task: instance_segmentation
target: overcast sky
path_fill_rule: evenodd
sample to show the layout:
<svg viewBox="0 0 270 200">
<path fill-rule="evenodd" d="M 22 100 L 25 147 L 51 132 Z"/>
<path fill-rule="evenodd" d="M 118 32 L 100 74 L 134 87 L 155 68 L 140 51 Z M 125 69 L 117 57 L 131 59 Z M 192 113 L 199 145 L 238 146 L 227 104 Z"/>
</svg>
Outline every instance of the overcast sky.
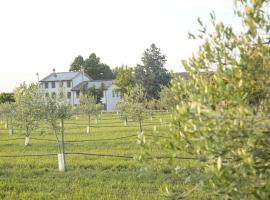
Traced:
<svg viewBox="0 0 270 200">
<path fill-rule="evenodd" d="M 181 60 L 189 57 L 193 51 L 196 51 L 196 42 L 187 39 L 187 32 L 196 30 L 197 26 L 196 20 L 199 15 L 206 22 L 209 18 L 209 12 L 215 11 L 218 19 L 230 24 L 234 21 L 232 0 L 106 0 L 0 0 L 0 92 L 12 90 L 23 81 L 29 82 L 38 80 L 35 73 L 39 72 L 41 78 L 50 73 L 54 67 L 57 71 L 68 71 L 70 64 L 77 55 L 88 56 L 93 52 L 101 58 L 101 62 L 108 64 L 112 68 L 122 64 L 133 66 L 141 62 L 141 57 L 144 50 L 149 47 L 151 43 L 155 43 L 167 57 L 167 70 L 182 71 Z"/>
</svg>

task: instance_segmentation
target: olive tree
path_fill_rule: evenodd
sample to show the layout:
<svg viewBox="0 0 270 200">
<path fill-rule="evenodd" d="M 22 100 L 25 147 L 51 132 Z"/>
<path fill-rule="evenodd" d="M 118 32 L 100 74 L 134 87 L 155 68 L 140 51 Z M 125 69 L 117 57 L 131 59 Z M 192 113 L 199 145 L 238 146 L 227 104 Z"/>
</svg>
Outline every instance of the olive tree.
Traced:
<svg viewBox="0 0 270 200">
<path fill-rule="evenodd" d="M 148 113 L 150 117 L 151 122 L 153 119 L 154 114 L 157 107 L 157 103 L 158 101 L 154 99 L 150 100 L 149 99 L 146 103 Z"/>
<path fill-rule="evenodd" d="M 104 107 L 101 103 L 97 103 L 95 106 L 94 114 L 96 118 L 96 122 L 97 124 L 100 118 L 101 114 L 101 113 Z"/>
<path fill-rule="evenodd" d="M 127 106 L 125 101 L 121 101 L 123 102 L 119 102 L 116 106 L 117 109 L 120 113 L 120 117 L 123 121 L 124 119 L 124 126 L 128 126 L 128 114 L 129 116 L 128 111 L 128 106 Z"/>
<path fill-rule="evenodd" d="M 138 133 L 138 143 L 141 144 L 143 137 L 143 131 L 142 124 L 144 117 L 145 119 L 146 111 L 146 96 L 145 91 L 141 85 L 137 85 L 130 91 L 129 95 L 128 95 L 124 97 L 125 105 L 124 103 L 125 107 L 126 110 L 133 120 L 137 121 L 139 126 Z"/>
<path fill-rule="evenodd" d="M 157 104 L 160 110 L 166 110 L 168 112 L 172 110 L 176 106 L 177 102 L 175 98 L 174 98 L 177 94 L 171 90 L 172 89 L 168 86 L 169 87 L 162 87 L 161 90 L 160 95 L 160 99 L 159 99 Z"/>
<path fill-rule="evenodd" d="M 44 102 L 44 107 L 46 111 L 45 113 L 45 117 L 48 122 L 51 126 L 53 130 L 55 137 L 58 149 L 58 155 L 59 171 L 65 172 L 65 156 L 64 135 L 64 121 L 72 116 L 72 108 L 65 95 L 66 94 L 62 88 L 60 88 L 57 96 L 55 97 L 51 97 L 49 96 L 45 97 Z M 61 129 L 61 143 L 60 143 L 58 135 L 59 130 L 57 124 L 57 123 L 60 119 Z"/>
<path fill-rule="evenodd" d="M 176 93 L 177 105 L 173 112 L 174 134 L 174 139 L 170 141 L 170 146 L 181 151 L 186 151 L 190 154 L 207 159 L 203 166 L 203 171 L 209 178 L 203 179 L 203 189 L 208 191 L 216 199 L 270 199 L 270 158 L 269 154 L 270 144 L 270 129 L 269 124 L 270 104 L 269 100 L 270 96 L 270 54 L 269 36 L 270 28 L 269 0 L 236 0 L 236 14 L 242 21 L 244 28 L 241 33 L 234 31 L 232 27 L 228 26 L 221 22 L 217 22 L 214 14 L 210 14 L 213 28 L 213 32 L 208 32 L 204 24 L 199 20 L 202 32 L 196 35 L 189 34 L 193 38 L 203 38 L 203 43 L 196 54 L 183 64 L 189 75 L 189 80 L 178 78 L 172 82 L 172 92 Z M 210 72 L 214 67 L 215 73 Z"/>
<path fill-rule="evenodd" d="M 25 130 L 26 134 L 25 143 L 26 146 L 29 145 L 31 132 L 38 127 L 39 123 L 43 116 L 44 111 L 43 108 L 42 103 L 43 103 L 42 99 L 39 94 L 39 90 L 38 85 L 34 84 L 26 85 L 28 84 L 24 83 L 15 89 L 14 94 L 15 99 L 16 113 L 15 118 L 17 123 L 20 128 Z"/>
<path fill-rule="evenodd" d="M 80 96 L 78 109 L 88 117 L 88 120 L 87 133 L 90 133 L 91 117 L 91 116 L 96 114 L 97 111 L 96 106 L 96 101 L 95 97 L 89 94 L 84 94 L 80 95 Z"/>
<path fill-rule="evenodd" d="M 15 107 L 14 103 L 5 102 L 7 103 L 3 103 L 0 105 L 2 114 L 5 116 L 6 121 L 5 125 L 7 129 L 8 128 L 10 136 L 11 135 L 13 134 L 13 118 L 15 114 Z"/>
</svg>

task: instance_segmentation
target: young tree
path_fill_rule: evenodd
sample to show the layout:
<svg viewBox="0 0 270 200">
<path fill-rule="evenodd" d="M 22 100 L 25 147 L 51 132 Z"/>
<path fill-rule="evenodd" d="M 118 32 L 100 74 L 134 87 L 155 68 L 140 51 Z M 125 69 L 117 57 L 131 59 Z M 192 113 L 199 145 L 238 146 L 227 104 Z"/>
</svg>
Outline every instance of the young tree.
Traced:
<svg viewBox="0 0 270 200">
<path fill-rule="evenodd" d="M 14 96 L 16 101 L 15 106 L 16 104 L 16 113 L 15 117 L 19 127 L 25 130 L 26 131 L 25 146 L 29 145 L 30 139 L 30 135 L 33 130 L 38 127 L 39 122 L 43 116 L 44 110 L 43 112 L 42 99 L 40 96 L 38 90 L 38 85 L 34 84 L 30 84 L 29 86 L 24 83 L 14 90 Z"/>
<path fill-rule="evenodd" d="M 178 94 L 175 92 L 169 87 L 162 87 L 161 90 L 160 94 L 160 98 L 157 104 L 158 104 L 159 108 L 162 110 L 166 110 L 168 111 L 173 109 L 177 105 L 177 101 L 176 98 Z"/>
<path fill-rule="evenodd" d="M 149 114 L 151 122 L 153 119 L 154 113 L 157 108 L 157 100 L 153 99 L 151 100 L 150 100 L 146 102 L 147 110 Z"/>
<path fill-rule="evenodd" d="M 124 125 L 127 126 L 128 126 L 128 106 L 126 102 L 124 101 L 120 102 L 116 105 L 117 110 L 121 111 L 120 112 L 120 118 L 124 120 Z"/>
<path fill-rule="evenodd" d="M 189 74 L 189 80 L 178 79 L 173 81 L 172 90 L 178 93 L 177 97 L 178 103 L 174 111 L 173 122 L 176 126 L 174 140 L 169 142 L 173 147 L 197 156 L 207 158 L 208 162 L 205 162 L 203 173 L 207 173 L 210 179 L 203 179 L 203 183 L 207 183 L 203 188 L 211 193 L 214 199 L 269 199 L 270 193 L 270 158 L 269 154 L 270 144 L 269 112 L 270 108 L 270 83 L 269 79 L 270 75 L 270 43 L 269 37 L 270 27 L 269 0 L 236 0 L 237 6 L 235 11 L 245 27 L 241 32 L 237 33 L 232 27 L 216 22 L 215 16 L 211 13 L 211 18 L 214 32 L 208 32 L 204 25 L 200 20 L 202 33 L 197 36 L 192 35 L 193 38 L 203 38 L 204 42 L 200 47 L 198 53 L 189 60 L 183 62 L 186 70 Z M 217 69 L 214 74 L 206 73 L 213 68 Z"/>
<path fill-rule="evenodd" d="M 144 117 L 145 119 L 146 107 L 146 98 L 145 91 L 141 85 L 136 85 L 130 92 L 128 96 L 125 96 L 125 100 L 124 98 L 125 104 L 125 108 L 128 113 L 134 120 L 138 122 L 139 127 L 138 134 L 138 143 L 141 144 L 143 137 L 143 133 L 142 124 Z"/>
<path fill-rule="evenodd" d="M 123 96 L 128 93 L 132 88 L 134 84 L 133 69 L 126 66 L 122 66 L 115 69 L 116 77 L 114 84 L 119 88 L 118 90 L 121 94 Z"/>
<path fill-rule="evenodd" d="M 159 48 L 157 48 L 155 44 L 152 44 L 149 49 L 147 48 L 145 52 L 143 54 L 142 61 L 143 65 L 137 65 L 137 67 L 135 67 L 135 80 L 136 84 L 139 84 L 143 86 L 145 90 L 147 99 L 148 98 L 153 98 L 158 99 L 159 97 L 159 93 L 161 89 L 161 86 L 166 86 L 170 83 L 171 77 L 170 73 L 164 68 L 164 66 L 166 62 L 166 56 L 161 54 L 161 52 Z"/>
<path fill-rule="evenodd" d="M 90 133 L 91 117 L 93 115 L 95 115 L 96 111 L 96 100 L 93 95 L 82 94 L 81 96 L 80 94 L 80 98 L 79 102 L 80 102 L 78 109 L 88 117 L 88 120 L 87 133 Z"/>
<path fill-rule="evenodd" d="M 15 114 L 15 107 L 14 103 L 9 103 L 8 102 L 0 104 L 2 115 L 3 113 L 6 119 L 6 128 L 8 128 L 10 136 L 11 135 L 13 134 L 13 118 Z"/>
<path fill-rule="evenodd" d="M 65 156 L 64 135 L 64 121 L 72 116 L 72 108 L 65 95 L 64 89 L 62 88 L 61 87 L 57 97 L 50 97 L 52 96 L 45 97 L 44 106 L 45 111 L 46 109 L 45 118 L 51 126 L 53 130 L 55 137 L 58 149 L 58 155 L 59 171 L 65 172 L 64 171 L 66 170 L 65 165 Z M 58 133 L 59 129 L 58 128 L 57 123 L 60 119 L 61 123 L 61 145 L 59 140 Z"/>
<path fill-rule="evenodd" d="M 104 106 L 102 104 L 98 103 L 96 103 L 95 107 L 94 114 L 96 118 L 96 122 L 97 124 L 100 118 L 101 112 L 103 110 Z"/>
</svg>

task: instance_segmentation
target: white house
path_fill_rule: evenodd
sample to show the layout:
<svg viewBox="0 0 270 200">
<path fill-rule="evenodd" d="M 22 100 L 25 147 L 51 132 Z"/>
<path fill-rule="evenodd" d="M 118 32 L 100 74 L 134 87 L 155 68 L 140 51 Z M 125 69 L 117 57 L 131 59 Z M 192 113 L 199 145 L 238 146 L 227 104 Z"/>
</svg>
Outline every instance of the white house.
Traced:
<svg viewBox="0 0 270 200">
<path fill-rule="evenodd" d="M 64 87 L 67 93 L 66 95 L 70 102 L 72 106 L 77 106 L 79 103 L 79 99 L 81 88 L 83 87 L 87 89 L 94 87 L 98 90 L 102 85 L 105 89 L 101 101 L 104 106 L 104 110 L 108 111 L 112 111 L 116 110 L 116 104 L 121 101 L 121 95 L 116 91 L 117 87 L 113 84 L 113 80 L 94 80 L 86 74 L 82 72 L 57 72 L 56 73 L 54 69 L 51 74 L 44 78 L 40 82 L 40 86 L 46 95 L 54 96 L 58 94 L 60 86 Z"/>
</svg>

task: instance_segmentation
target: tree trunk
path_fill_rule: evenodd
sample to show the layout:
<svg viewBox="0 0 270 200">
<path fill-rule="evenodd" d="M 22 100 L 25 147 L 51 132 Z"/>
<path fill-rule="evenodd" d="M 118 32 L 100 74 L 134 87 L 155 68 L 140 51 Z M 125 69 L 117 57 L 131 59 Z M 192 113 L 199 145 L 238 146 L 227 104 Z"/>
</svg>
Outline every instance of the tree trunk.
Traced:
<svg viewBox="0 0 270 200">
<path fill-rule="evenodd" d="M 143 134 L 142 129 L 142 123 L 140 118 L 139 120 L 139 128 L 138 135 L 138 139 L 137 143 L 140 144 L 142 143 L 142 138 Z"/>
<path fill-rule="evenodd" d="M 10 121 L 9 134 L 10 135 L 14 134 L 13 133 L 13 128 L 12 121 L 12 117 L 11 115 Z"/>
<path fill-rule="evenodd" d="M 8 120 L 8 116 L 6 116 L 6 121 L 5 128 L 9 129 L 8 128 L 9 126 L 8 123 L 9 125 Z"/>
<path fill-rule="evenodd" d="M 56 140 L 58 149 L 58 152 L 61 153 L 61 147 L 57 133 L 57 131 L 56 127 L 53 126 L 53 129 Z"/>
<path fill-rule="evenodd" d="M 157 128 L 155 124 L 153 127 L 153 132 L 156 132 Z"/>
<path fill-rule="evenodd" d="M 61 172 L 65 172 L 65 163 L 64 154 L 63 153 L 59 153 L 58 156 L 58 163 L 59 171 Z"/>
<path fill-rule="evenodd" d="M 124 126 L 127 126 L 128 125 L 128 121 L 127 117 L 125 117 L 124 122 Z"/>
<path fill-rule="evenodd" d="M 65 120 L 61 119 L 61 128 L 62 144 L 61 146 L 62 148 L 61 154 L 58 154 L 59 167 L 59 171 L 64 172 L 66 170 L 65 167 L 65 151 L 64 136 L 64 121 Z"/>
<path fill-rule="evenodd" d="M 30 134 L 28 126 L 26 129 L 25 145 L 26 146 L 28 146 L 30 143 Z"/>
<path fill-rule="evenodd" d="M 88 124 L 87 131 L 88 135 L 90 132 L 91 118 L 90 114 L 89 116 L 88 114 Z"/>
</svg>

